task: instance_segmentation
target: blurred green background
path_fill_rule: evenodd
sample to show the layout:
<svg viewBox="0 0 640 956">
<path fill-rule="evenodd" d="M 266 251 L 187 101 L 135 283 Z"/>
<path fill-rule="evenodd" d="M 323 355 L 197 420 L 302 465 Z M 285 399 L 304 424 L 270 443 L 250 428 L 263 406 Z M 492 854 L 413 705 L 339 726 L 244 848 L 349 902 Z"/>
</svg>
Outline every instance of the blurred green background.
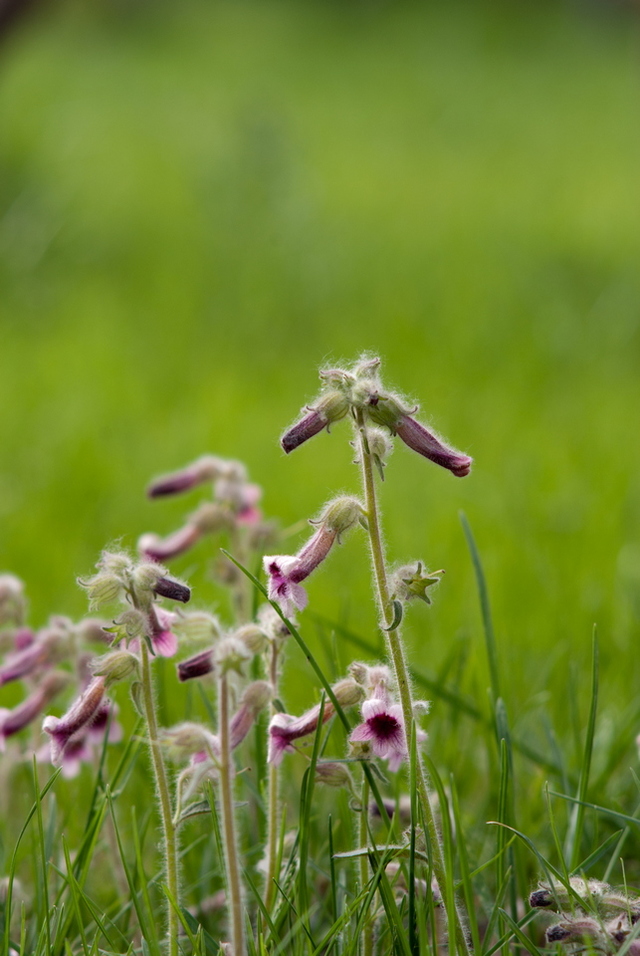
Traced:
<svg viewBox="0 0 640 956">
<path fill-rule="evenodd" d="M 630 10 L 610 4 L 463 2 L 287 2 L 283 0 L 184 0 L 180 3 L 65 3 L 37 9 L 4 39 L 0 60 L 0 564 L 26 579 L 35 625 L 53 611 L 80 616 L 86 604 L 74 578 L 90 571 L 102 546 L 116 539 L 131 546 L 142 531 L 169 532 L 199 499 L 147 503 L 143 492 L 149 478 L 209 452 L 245 460 L 253 480 L 265 486 L 264 510 L 287 526 L 314 514 L 329 494 L 358 489 L 346 422 L 285 458 L 278 435 L 316 391 L 317 367 L 371 350 L 382 355 L 387 380 L 420 402 L 423 417 L 477 461 L 471 477 L 461 482 L 400 446 L 390 463 L 383 491 L 388 552 L 392 561 L 417 557 L 448 572 L 432 610 L 411 612 L 409 627 L 416 662 L 486 707 L 487 670 L 473 574 L 457 512 L 466 511 L 482 553 L 491 594 L 507 704 L 514 724 L 544 750 L 549 748 L 548 721 L 578 746 L 587 708 L 591 630 L 598 622 L 602 661 L 602 742 L 615 738 L 628 766 L 639 729 L 640 471 L 638 412 L 640 393 L 640 144 L 637 21 Z M 309 585 L 312 609 L 376 642 L 366 551 L 357 533 Z M 435 761 L 476 760 L 473 724 L 454 727 L 439 702 L 430 730 Z M 196 582 L 198 602 L 216 598 L 202 570 L 213 550 L 207 544 L 173 566 Z M 339 666 L 353 658 L 353 648 L 338 642 Z M 292 672 L 308 673 L 292 652 Z"/>
</svg>

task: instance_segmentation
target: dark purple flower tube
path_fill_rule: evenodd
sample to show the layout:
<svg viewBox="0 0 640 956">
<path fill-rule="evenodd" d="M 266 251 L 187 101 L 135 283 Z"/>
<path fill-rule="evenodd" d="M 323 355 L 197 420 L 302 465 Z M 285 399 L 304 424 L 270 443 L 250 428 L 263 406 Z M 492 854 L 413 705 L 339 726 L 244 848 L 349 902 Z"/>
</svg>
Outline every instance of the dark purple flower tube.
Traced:
<svg viewBox="0 0 640 956">
<path fill-rule="evenodd" d="M 183 661 L 179 662 L 177 666 L 178 678 L 182 682 L 204 676 L 214 670 L 213 655 L 213 648 L 209 648 Z"/>
<path fill-rule="evenodd" d="M 311 410 L 308 414 L 291 427 L 281 438 L 281 444 L 284 451 L 288 454 L 303 443 L 321 432 L 327 423 L 324 417 L 317 410 Z"/>
<path fill-rule="evenodd" d="M 148 496 L 152 498 L 180 493 L 188 490 L 208 480 L 214 480 L 220 472 L 220 461 L 213 456 L 204 456 L 183 469 L 161 477 L 152 482 L 147 491 Z"/>
<path fill-rule="evenodd" d="M 281 446 L 287 454 L 309 439 L 315 436 L 325 428 L 344 417 L 349 409 L 349 403 L 344 393 L 338 390 L 333 390 L 323 393 L 313 406 L 309 406 L 305 415 L 285 432 L 281 439 Z"/>
<path fill-rule="evenodd" d="M 469 474 L 473 459 L 445 445 L 430 431 L 409 415 L 404 415 L 395 425 L 395 431 L 404 443 L 410 448 L 437 464 L 449 470 L 457 477 L 464 477 Z"/>
<path fill-rule="evenodd" d="M 157 580 L 153 588 L 154 592 L 158 595 L 169 599 L 183 603 L 188 603 L 192 595 L 189 587 L 173 579 L 162 577 Z"/>
</svg>

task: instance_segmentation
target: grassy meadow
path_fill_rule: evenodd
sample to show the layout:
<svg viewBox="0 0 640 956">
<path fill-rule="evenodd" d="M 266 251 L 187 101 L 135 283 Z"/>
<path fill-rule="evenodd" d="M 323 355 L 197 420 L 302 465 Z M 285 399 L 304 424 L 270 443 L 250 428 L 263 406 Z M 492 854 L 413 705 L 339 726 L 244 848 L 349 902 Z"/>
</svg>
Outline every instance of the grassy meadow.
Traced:
<svg viewBox="0 0 640 956">
<path fill-rule="evenodd" d="M 132 548 L 142 531 L 170 532 L 203 495 L 149 502 L 143 494 L 151 476 L 178 468 L 206 452 L 242 460 L 264 490 L 263 509 L 285 529 L 314 516 L 328 496 L 359 491 L 348 426 L 342 422 L 285 458 L 277 438 L 317 390 L 317 368 L 369 352 L 382 356 L 384 379 L 420 404 L 421 416 L 476 461 L 464 482 L 397 446 L 382 491 L 385 537 L 391 562 L 417 558 L 447 571 L 431 608 L 412 608 L 406 618 L 411 662 L 426 681 L 415 689 L 432 701 L 428 753 L 445 781 L 455 778 L 472 869 L 494 855 L 501 774 L 490 691 L 491 678 L 474 571 L 459 514 L 466 513 L 484 567 L 494 626 L 500 686 L 513 746 L 512 823 L 558 866 L 549 806 L 562 844 L 571 812 L 568 802 L 545 796 L 545 787 L 575 796 L 585 763 L 594 624 L 599 644 L 598 713 L 586 800 L 629 815 L 638 809 L 640 582 L 640 123 L 638 22 L 628 10 L 607 4 L 468 2 L 303 2 L 260 0 L 88 4 L 70 0 L 41 8 L 3 40 L 0 59 L 0 566 L 25 580 L 35 627 L 54 613 L 82 617 L 87 602 L 75 579 L 90 573 L 103 546 L 115 541 Z M 310 604 L 299 627 L 331 681 L 354 659 L 381 654 L 365 539 L 355 532 L 309 584 Z M 55 782 L 48 840 L 79 840 L 96 776 L 87 768 L 74 780 Z M 29 764 L 3 775 L 0 861 L 5 870 L 34 795 Z M 194 823 L 184 867 L 187 904 L 221 888 L 205 824 Z M 194 586 L 193 604 L 229 610 L 209 571 L 219 543 L 209 539 L 170 567 Z M 633 825 L 620 852 L 612 842 L 588 875 L 640 884 L 640 839 Z M 155 870 L 153 799 L 141 806 L 133 795 L 148 771 L 141 751 L 122 795 L 124 830 L 143 817 L 149 875 Z M 199 691 L 177 685 L 172 661 L 161 662 L 160 702 L 169 723 L 206 711 Z M 288 649 L 283 696 L 293 715 L 319 698 L 318 684 L 298 648 Z M 618 817 L 586 811 L 582 860 L 624 825 Z M 517 845 L 518 893 L 524 897 L 541 873 L 533 853 Z M 332 792 L 320 800 L 316 823 L 346 807 Z M 29 830 L 18 859 L 24 884 L 32 880 Z M 477 890 L 484 913 L 492 906 L 493 870 Z M 114 693 L 129 728 L 135 719 L 124 688 Z M 304 768 L 291 757 L 291 802 Z M 242 836 L 247 846 L 257 843 L 260 817 Z M 10 686 L 0 704 L 12 707 L 21 697 Z M 32 911 L 45 904 L 39 876 Z M 124 744 L 106 758 L 113 770 Z"/>
</svg>

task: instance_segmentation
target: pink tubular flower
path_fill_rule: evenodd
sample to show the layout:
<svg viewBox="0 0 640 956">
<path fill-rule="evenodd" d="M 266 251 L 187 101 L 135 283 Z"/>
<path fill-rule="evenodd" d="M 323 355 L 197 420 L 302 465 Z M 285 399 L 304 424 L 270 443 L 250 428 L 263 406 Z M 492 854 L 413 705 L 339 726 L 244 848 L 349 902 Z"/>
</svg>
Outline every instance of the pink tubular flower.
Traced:
<svg viewBox="0 0 640 956">
<path fill-rule="evenodd" d="M 298 718 L 282 713 L 277 713 L 272 717 L 269 727 L 269 741 L 268 762 L 279 765 L 283 758 L 285 752 L 295 752 L 293 741 L 309 735 L 317 729 L 320 713 L 320 705 L 316 705 Z M 323 714 L 323 723 L 327 722 L 333 715 L 334 709 L 330 701 L 326 701 Z"/>
<path fill-rule="evenodd" d="M 69 681 L 67 675 L 55 670 L 45 676 L 36 690 L 20 704 L 11 710 L 0 709 L 0 752 L 4 750 L 5 739 L 17 733 L 33 721 Z"/>
<path fill-rule="evenodd" d="M 170 657 L 176 654 L 178 647 L 178 638 L 171 628 L 178 618 L 176 614 L 160 608 L 151 607 L 149 614 L 149 624 L 151 632 L 150 636 L 152 645 L 157 654 L 164 657 Z"/>
<path fill-rule="evenodd" d="M 138 550 L 144 556 L 150 559 L 161 563 L 179 555 L 188 550 L 202 537 L 203 530 L 195 524 L 190 523 L 164 538 L 154 533 L 143 534 L 138 541 Z"/>
<path fill-rule="evenodd" d="M 43 723 L 43 730 L 51 736 L 51 761 L 56 767 L 61 765 L 65 749 L 73 737 L 89 725 L 97 715 L 105 693 L 106 681 L 104 677 L 99 676 L 92 679 L 85 690 L 62 718 L 51 716 L 46 717 Z"/>
<path fill-rule="evenodd" d="M 148 496 L 152 498 L 184 492 L 206 481 L 214 480 L 220 472 L 221 466 L 220 460 L 210 455 L 202 457 L 183 469 L 161 477 L 152 482 L 147 491 Z"/>
<path fill-rule="evenodd" d="M 321 395 L 313 406 L 308 406 L 305 415 L 285 432 L 281 439 L 282 448 L 288 454 L 300 445 L 346 415 L 349 408 L 349 403 L 344 393 L 339 390 L 331 390 Z"/>
<path fill-rule="evenodd" d="M 281 762 L 285 752 L 294 752 L 293 741 L 309 735 L 317 730 L 321 707 L 319 703 L 297 718 L 284 713 L 278 713 L 273 716 L 269 726 L 269 746 L 268 761 L 277 765 Z M 353 706 L 362 699 L 362 688 L 353 678 L 346 678 L 334 684 L 332 688 L 334 694 L 341 707 Z M 324 702 L 323 719 L 323 724 L 327 722 L 335 713 L 333 702 L 329 699 Z"/>
<path fill-rule="evenodd" d="M 395 426 L 396 433 L 407 446 L 437 464 L 449 470 L 457 477 L 466 477 L 470 472 L 473 459 L 453 449 L 446 445 L 424 426 L 408 415 L 404 415 Z"/>
<path fill-rule="evenodd" d="M 402 708 L 400 704 L 392 704 L 386 694 L 382 697 L 374 696 L 364 701 L 361 708 L 364 721 L 353 730 L 350 736 L 350 741 L 368 741 L 375 756 L 388 759 L 389 769 L 394 772 L 399 768 L 402 761 L 408 757 Z"/>
<path fill-rule="evenodd" d="M 204 676 L 210 673 L 214 670 L 214 664 L 213 660 L 214 648 L 211 647 L 194 655 L 191 657 L 178 663 L 177 667 L 178 679 L 182 682 Z"/>
<path fill-rule="evenodd" d="M 264 569 L 269 576 L 268 589 L 269 598 L 279 603 L 285 616 L 291 617 L 295 609 L 304 610 L 309 600 L 306 592 L 299 582 L 307 578 L 327 556 L 339 532 L 323 524 L 296 556 L 283 555 L 275 556 L 264 556 L 263 561 Z"/>
</svg>

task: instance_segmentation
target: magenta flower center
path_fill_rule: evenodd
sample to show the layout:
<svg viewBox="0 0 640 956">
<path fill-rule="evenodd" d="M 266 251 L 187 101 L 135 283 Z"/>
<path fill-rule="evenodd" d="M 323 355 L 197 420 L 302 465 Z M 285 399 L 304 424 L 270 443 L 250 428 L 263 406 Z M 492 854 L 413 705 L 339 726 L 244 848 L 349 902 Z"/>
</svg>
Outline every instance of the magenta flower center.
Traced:
<svg viewBox="0 0 640 956">
<path fill-rule="evenodd" d="M 399 721 L 391 715 L 385 712 L 377 714 L 370 718 L 367 722 L 371 730 L 378 740 L 386 740 L 394 737 L 398 734 L 400 727 Z"/>
</svg>

